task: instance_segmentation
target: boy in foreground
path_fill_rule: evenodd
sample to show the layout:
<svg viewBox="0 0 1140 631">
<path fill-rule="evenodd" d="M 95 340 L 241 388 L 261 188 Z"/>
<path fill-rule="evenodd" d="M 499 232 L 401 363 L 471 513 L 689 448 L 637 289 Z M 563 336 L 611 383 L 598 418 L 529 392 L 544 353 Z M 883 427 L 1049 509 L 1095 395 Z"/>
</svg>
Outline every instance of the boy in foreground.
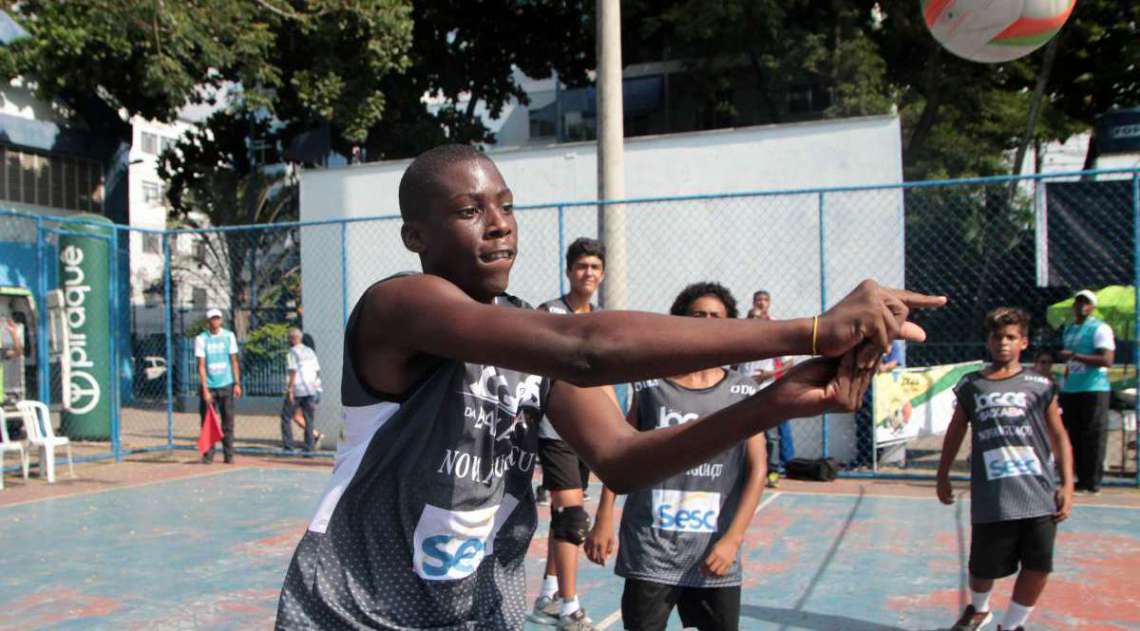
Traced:
<svg viewBox="0 0 1140 631">
<path fill-rule="evenodd" d="M 1056 525 L 1068 517 L 1072 507 L 1073 477 L 1071 445 L 1060 416 L 1057 386 L 1050 378 L 1021 366 L 1020 355 L 1028 346 L 1029 315 L 1023 310 L 1003 307 L 993 310 L 986 316 L 987 348 L 993 362 L 983 370 L 965 375 L 955 389 L 958 403 L 945 437 L 937 482 L 937 493 L 941 502 L 948 505 L 955 501 L 948 474 L 969 426 L 972 433 L 971 478 L 971 511 L 972 529 L 969 568 L 970 603 L 952 629 L 958 631 L 980 629 L 993 618 L 989 602 L 994 580 L 1018 573 L 1010 605 L 997 629 L 1009 631 L 1022 630 L 1051 573 Z M 1060 487 L 1055 480 L 1054 468 L 1060 469 Z"/>
<path fill-rule="evenodd" d="M 615 573 L 626 579 L 621 602 L 622 620 L 627 630 L 663 630 L 675 605 L 684 627 L 707 631 L 732 631 L 738 628 L 741 605 L 741 544 L 763 491 L 767 471 L 765 437 L 759 433 L 727 449 L 700 464 L 649 487 L 630 493 L 624 505 Z M 639 382 L 627 420 L 637 431 L 650 432 L 696 421 L 753 395 L 760 387 L 745 375 L 715 367 L 676 376 Z M 736 303 L 728 290 L 717 283 L 698 283 L 684 288 L 669 311 L 674 315 L 719 319 L 736 317 Z M 586 554 L 594 563 L 603 564 L 614 548 L 613 521 L 614 491 L 604 488 L 592 532 L 587 540 Z"/>
<path fill-rule="evenodd" d="M 524 560 L 538 518 L 531 483 L 537 448 L 536 423 L 545 412 L 560 435 L 615 492 L 630 492 L 692 467 L 784 419 L 857 408 L 880 355 L 897 336 L 921 342 L 925 333 L 906 319 L 910 308 L 941 306 L 945 299 L 882 288 L 868 280 L 820 317 L 785 322 L 678 318 L 644 313 L 605 311 L 569 317 L 535 311 L 505 293 L 519 243 L 512 194 L 491 159 L 468 146 L 448 145 L 424 152 L 408 167 L 399 186 L 403 244 L 420 257 L 424 273 L 400 275 L 375 283 L 359 299 L 347 322 L 341 395 L 346 427 L 330 485 L 295 553 L 282 588 L 277 617 L 278 629 L 383 628 L 519 629 L 526 614 Z M 655 432 L 638 432 L 621 421 L 621 414 L 601 385 L 672 375 L 786 353 L 822 355 L 793 369 L 772 387 L 704 419 Z"/>
</svg>

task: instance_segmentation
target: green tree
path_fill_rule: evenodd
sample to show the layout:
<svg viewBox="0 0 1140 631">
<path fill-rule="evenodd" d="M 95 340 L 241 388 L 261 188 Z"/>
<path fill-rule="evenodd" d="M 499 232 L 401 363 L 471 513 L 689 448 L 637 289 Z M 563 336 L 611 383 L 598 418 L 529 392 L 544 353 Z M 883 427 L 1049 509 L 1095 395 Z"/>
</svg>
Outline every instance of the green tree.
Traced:
<svg viewBox="0 0 1140 631">
<path fill-rule="evenodd" d="M 684 60 L 691 78 L 701 86 L 698 90 L 706 95 L 700 127 L 787 122 L 804 116 L 791 111 L 792 93 L 806 90 L 828 103 L 824 115 L 830 117 L 882 114 L 891 110 L 894 89 L 884 81 L 886 66 L 867 33 L 874 26 L 870 12 L 851 8 L 847 2 L 815 2 L 808 0 L 675 0 L 663 3 L 643 1 L 623 5 L 625 26 L 623 46 L 629 63 L 674 59 Z M 754 91 L 757 111 L 740 112 L 740 91 Z"/>
<path fill-rule="evenodd" d="M 1113 107 L 1140 103 L 1140 85 L 1135 70 L 1140 51 L 1140 7 L 1134 3 L 1121 3 L 1108 0 L 1081 0 L 1057 38 L 1057 55 L 1044 87 L 1039 121 L 1031 138 L 1026 138 L 1026 123 L 1046 54 L 1044 49 L 1011 63 L 981 64 L 958 58 L 941 47 L 927 31 L 917 2 L 859 0 L 864 11 L 878 3 L 885 16 L 881 28 L 870 33 L 887 65 L 886 81 L 899 87 L 899 108 L 904 130 L 904 161 L 907 179 L 1009 173 L 1010 163 L 1007 156 L 1023 142 L 1042 143 L 1062 139 L 1089 128 L 1097 115 Z"/>
<path fill-rule="evenodd" d="M 594 65 L 594 44 L 593 1 L 583 0 L 472 2 L 468 0 L 413 0 L 412 7 L 413 31 L 407 70 L 387 75 L 380 84 L 389 97 L 390 109 L 371 129 L 366 144 L 369 159 L 407 158 L 441 142 L 488 143 L 496 140 L 475 111 L 481 103 L 494 118 L 513 100 L 527 105 L 528 97 L 514 77 L 516 68 L 533 79 L 549 78 L 555 71 L 563 82 L 572 85 L 583 84 Z M 422 103 L 425 93 L 440 101 L 431 110 Z"/>
<path fill-rule="evenodd" d="M 167 200 L 171 209 L 171 223 L 184 228 L 219 228 L 255 224 L 269 224 L 297 220 L 299 212 L 296 168 L 278 163 L 273 146 L 261 158 L 270 164 L 257 166 L 247 138 L 261 138 L 270 134 L 270 121 L 248 114 L 219 111 L 180 141 L 177 150 L 163 153 L 158 171 L 169 186 Z M 200 285 L 225 284 L 236 317 L 241 310 L 248 310 L 248 317 L 235 318 L 235 329 L 243 336 L 248 328 L 256 328 L 263 316 L 257 311 L 267 306 L 280 313 L 292 299 L 299 302 L 300 293 L 289 289 L 298 286 L 300 229 L 291 227 L 235 231 L 204 231 L 191 237 L 196 243 L 190 253 L 174 257 L 173 264 L 180 278 L 190 278 Z"/>
<path fill-rule="evenodd" d="M 172 120 L 183 106 L 208 100 L 218 91 L 231 91 L 237 106 L 298 125 L 317 120 L 332 124 L 338 138 L 359 142 L 383 115 L 386 98 L 381 86 L 383 78 L 406 68 L 412 29 L 410 3 L 400 0 L 345 2 L 338 0 L 208 0 L 189 2 L 122 0 L 87 0 L 83 2 L 31 0 L 14 4 L 8 9 L 31 36 L 0 49 L 0 67 L 10 75 L 33 78 L 39 97 L 67 101 L 83 95 L 97 95 L 129 114 L 162 121 Z"/>
</svg>

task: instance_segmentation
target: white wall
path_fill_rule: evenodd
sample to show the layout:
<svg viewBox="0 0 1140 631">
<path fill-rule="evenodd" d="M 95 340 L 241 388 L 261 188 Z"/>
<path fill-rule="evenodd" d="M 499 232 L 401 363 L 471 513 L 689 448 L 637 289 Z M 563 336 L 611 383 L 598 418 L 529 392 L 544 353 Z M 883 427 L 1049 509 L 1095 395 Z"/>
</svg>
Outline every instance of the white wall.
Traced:
<svg viewBox="0 0 1140 631">
<path fill-rule="evenodd" d="M 894 286 L 903 284 L 902 196 L 896 188 L 831 194 L 824 197 L 826 266 L 820 274 L 820 196 L 813 192 L 790 195 L 752 196 L 627 205 L 631 308 L 664 312 L 685 283 L 716 279 L 732 289 L 744 310 L 753 290 L 764 287 L 773 293 L 773 313 L 778 317 L 809 315 L 821 310 L 821 284 L 826 276 L 826 303 L 830 305 L 867 275 Z M 899 123 L 896 117 L 864 118 L 639 138 L 626 140 L 626 198 L 641 198 L 900 183 L 902 175 Z M 302 236 L 302 288 L 306 328 L 316 336 L 329 397 L 321 424 L 332 422 L 338 388 L 342 337 L 341 236 L 339 226 L 308 228 Z M 397 185 L 410 160 L 306 171 L 301 177 L 301 219 L 307 221 L 398 215 Z M 596 194 L 595 143 L 576 143 L 539 148 L 489 152 L 521 205 L 593 200 Z M 559 241 L 559 212 L 556 206 L 518 210 L 520 248 L 510 291 L 535 304 L 560 293 L 562 251 L 572 238 L 596 235 L 596 206 L 563 208 L 564 240 Z M 397 271 L 418 269 L 418 262 L 400 243 L 398 217 L 349 224 L 344 234 L 347 247 L 347 302 L 350 308 L 370 284 Z M 804 424 L 800 447 L 819 446 L 818 426 Z"/>
</svg>

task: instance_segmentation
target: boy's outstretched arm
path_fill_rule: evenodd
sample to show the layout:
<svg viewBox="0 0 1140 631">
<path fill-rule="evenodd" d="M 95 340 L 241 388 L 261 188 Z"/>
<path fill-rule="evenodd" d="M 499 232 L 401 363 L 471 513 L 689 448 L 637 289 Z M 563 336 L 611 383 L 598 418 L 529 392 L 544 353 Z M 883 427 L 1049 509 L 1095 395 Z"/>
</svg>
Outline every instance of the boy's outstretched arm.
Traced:
<svg viewBox="0 0 1140 631">
<path fill-rule="evenodd" d="M 432 356 L 497 366 L 548 376 L 582 386 L 628 382 L 779 355 L 812 354 L 812 319 L 779 321 L 695 319 L 635 312 L 603 311 L 569 317 L 529 310 L 507 309 L 477 302 L 448 280 L 430 274 L 391 279 L 368 289 L 351 344 L 356 351 L 357 369 L 371 387 L 387 394 L 401 394 L 433 365 Z M 866 281 L 819 318 L 815 354 L 838 358 L 865 340 L 873 342 L 862 347 L 857 362 L 864 368 L 873 365 L 896 337 L 921 342 L 925 336 L 921 328 L 906 321 L 910 309 L 941 306 L 945 299 L 880 287 L 872 281 Z"/>
<path fill-rule="evenodd" d="M 1057 511 L 1054 516 L 1054 521 L 1059 522 L 1065 520 L 1071 512 L 1074 487 L 1073 462 L 1071 443 L 1067 432 L 1063 425 L 1058 400 L 1055 396 L 1046 411 L 1047 432 L 1052 451 L 1056 458 L 1061 477 L 1061 484 L 1057 492 Z"/>
<path fill-rule="evenodd" d="M 736 513 L 729 527 L 721 538 L 715 543 L 702 568 L 706 574 L 714 576 L 723 576 L 729 572 L 736 560 L 737 553 L 756 510 L 763 492 L 767 473 L 767 453 L 764 434 L 757 434 L 748 439 L 746 446 L 747 454 L 747 474 Z"/>
<path fill-rule="evenodd" d="M 616 541 L 613 516 L 613 510 L 616 499 L 616 493 L 608 486 L 604 484 L 593 525 L 584 546 L 584 550 L 588 559 L 599 565 L 604 565 L 607 557 L 613 554 L 616 545 Z M 628 425 L 636 432 L 638 425 L 636 399 L 634 399 L 625 418 Z"/>
<path fill-rule="evenodd" d="M 557 431 L 591 467 L 608 487 L 619 493 L 641 488 L 705 461 L 732 445 L 788 419 L 814 416 L 827 411 L 851 411 L 858 407 L 875 368 L 863 369 L 856 367 L 857 348 L 839 360 L 818 358 L 799 364 L 773 385 L 740 402 L 698 420 L 673 427 L 642 433 L 616 419 L 617 411 L 603 393 L 595 389 L 581 388 L 565 382 L 556 382 L 549 395 L 547 414 Z"/>
<path fill-rule="evenodd" d="M 955 409 L 944 439 L 939 467 L 937 475 L 937 494 L 940 501 L 944 504 L 952 504 L 954 499 L 953 492 L 949 477 L 950 470 L 963 442 L 968 426 L 967 418 L 960 403 Z"/>
</svg>

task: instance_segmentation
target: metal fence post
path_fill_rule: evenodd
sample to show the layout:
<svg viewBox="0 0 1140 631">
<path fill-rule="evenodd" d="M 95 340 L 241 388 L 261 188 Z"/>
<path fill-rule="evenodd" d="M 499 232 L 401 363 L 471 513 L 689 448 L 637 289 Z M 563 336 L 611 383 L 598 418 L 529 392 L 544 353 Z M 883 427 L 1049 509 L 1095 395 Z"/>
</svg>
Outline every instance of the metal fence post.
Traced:
<svg viewBox="0 0 1140 631">
<path fill-rule="evenodd" d="M 820 267 L 820 314 L 827 310 L 827 267 L 826 244 L 825 205 L 825 193 L 821 190 L 818 194 L 819 247 Z M 825 412 L 821 418 L 821 427 L 822 431 L 821 440 L 821 451 L 823 459 L 829 457 L 829 418 Z"/>
<path fill-rule="evenodd" d="M 110 343 L 111 391 L 111 445 L 115 461 L 120 463 L 123 459 L 121 435 L 121 419 L 122 391 L 120 358 L 121 342 L 118 335 L 112 334 Z M 122 295 L 119 285 L 119 268 L 120 262 L 119 249 L 118 226 L 112 226 L 109 251 L 110 263 L 109 302 L 112 327 L 118 328 L 120 320 L 120 300 Z"/>
<path fill-rule="evenodd" d="M 559 287 L 560 295 L 565 295 L 567 292 L 566 281 L 567 283 L 564 266 L 565 259 L 564 254 L 566 249 L 565 238 L 565 208 L 562 204 L 557 206 L 558 224 L 558 238 L 559 246 L 558 250 L 559 256 L 558 255 Z"/>
<path fill-rule="evenodd" d="M 347 222 L 341 222 L 340 226 L 341 230 L 341 267 L 342 297 L 342 326 L 347 327 L 349 317 L 348 302 L 348 274 L 347 251 Z"/>
<path fill-rule="evenodd" d="M 1134 172 L 1132 176 L 1132 196 L 1134 227 L 1133 241 L 1134 273 L 1133 284 L 1134 298 L 1140 298 L 1140 172 Z M 1133 364 L 1137 372 L 1137 382 L 1140 387 L 1140 314 L 1134 313 L 1133 334 Z M 1137 442 L 1136 465 L 1137 469 L 1135 479 L 1136 486 L 1140 487 L 1140 399 L 1134 405 L 1134 413 L 1136 417 L 1136 425 L 1135 438 Z M 1140 300 L 1136 300 L 1135 304 L 1140 305 Z"/>
<path fill-rule="evenodd" d="M 51 405 L 51 371 L 49 357 L 49 346 L 48 341 L 50 333 L 48 310 L 48 283 L 49 263 L 46 259 L 47 255 L 46 240 L 47 234 L 44 225 L 44 220 L 42 216 L 35 216 L 37 241 L 36 245 L 38 270 L 37 287 L 38 298 L 41 302 L 37 307 L 37 327 L 38 331 L 37 342 L 37 381 L 38 399 L 45 404 Z"/>
<path fill-rule="evenodd" d="M 174 305 L 172 303 L 172 269 L 170 241 L 170 234 L 165 230 L 162 235 L 163 277 L 163 287 L 164 303 L 163 323 L 165 346 L 164 353 L 166 365 L 165 377 L 166 399 L 167 433 L 167 449 L 173 449 L 173 373 L 175 366 L 173 358 L 172 335 L 172 321 Z"/>
</svg>

